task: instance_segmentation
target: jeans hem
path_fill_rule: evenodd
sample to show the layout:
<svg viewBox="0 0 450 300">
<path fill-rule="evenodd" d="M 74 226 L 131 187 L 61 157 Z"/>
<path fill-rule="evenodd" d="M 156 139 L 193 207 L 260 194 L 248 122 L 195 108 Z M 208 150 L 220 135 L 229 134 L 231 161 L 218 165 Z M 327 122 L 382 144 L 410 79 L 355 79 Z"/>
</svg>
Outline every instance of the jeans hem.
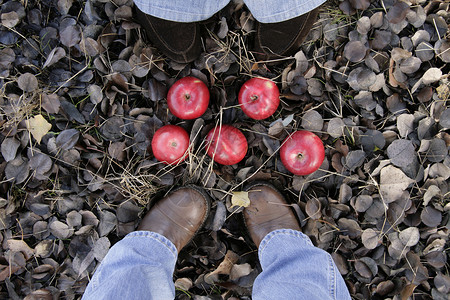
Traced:
<svg viewBox="0 0 450 300">
<path fill-rule="evenodd" d="M 258 251 L 261 255 L 263 251 L 268 244 L 275 236 L 280 235 L 288 235 L 298 237 L 302 239 L 305 243 L 313 247 L 315 247 L 314 246 L 308 236 L 301 232 L 296 230 L 290 229 L 277 229 L 267 234 L 263 239 L 260 244 Z"/>
<path fill-rule="evenodd" d="M 173 254 L 176 259 L 178 255 L 178 252 L 174 244 L 168 239 L 164 236 L 158 233 L 149 231 L 133 231 L 125 236 L 124 239 L 142 238 L 150 238 L 157 241 L 158 242 L 164 246 Z"/>
<path fill-rule="evenodd" d="M 222 9 L 231 1 L 225 0 L 217 1 L 213 4 L 199 5 L 200 1 L 192 1 L 181 2 L 181 0 L 170 2 L 159 0 L 154 0 L 150 1 L 146 0 L 134 0 L 135 5 L 144 13 L 162 19 L 178 22 L 197 22 L 205 20 L 209 18 Z M 277 23 L 291 19 L 307 13 L 323 4 L 327 0 L 309 0 L 305 1 L 293 0 L 285 1 L 281 3 L 273 1 L 252 1 L 248 0 L 244 2 L 255 19 L 262 23 Z"/>
<path fill-rule="evenodd" d="M 171 21 L 176 22 L 187 23 L 198 22 L 203 21 L 208 19 L 225 7 L 227 3 L 224 3 L 222 7 L 220 4 L 217 8 L 211 9 L 202 13 L 196 13 L 185 10 L 182 9 L 185 7 L 180 7 L 180 10 L 166 8 L 159 6 L 158 7 L 156 3 L 152 3 L 150 6 L 147 1 L 143 0 L 134 0 L 134 4 L 143 12 L 154 17 Z"/>
<path fill-rule="evenodd" d="M 325 0 L 310 0 L 306 2 L 294 7 L 294 8 L 290 7 L 286 8 L 286 10 L 272 14 L 263 15 L 265 14 L 259 14 L 261 10 L 257 9 L 252 9 L 252 3 L 246 3 L 249 9 L 253 16 L 258 22 L 263 23 L 276 23 L 286 21 L 302 15 L 307 13 L 318 7 L 327 1 Z"/>
<path fill-rule="evenodd" d="M 168 239 L 162 235 L 158 233 L 149 231 L 133 231 L 125 236 L 119 243 L 123 243 L 127 240 L 139 239 L 144 238 L 149 238 L 157 242 L 165 247 L 173 256 L 176 261 L 178 252 L 174 244 Z M 95 272 L 98 275 L 93 277 L 90 282 L 93 292 L 100 286 L 99 279 L 100 275 L 102 271 L 104 264 L 100 264 L 100 265 Z"/>
</svg>

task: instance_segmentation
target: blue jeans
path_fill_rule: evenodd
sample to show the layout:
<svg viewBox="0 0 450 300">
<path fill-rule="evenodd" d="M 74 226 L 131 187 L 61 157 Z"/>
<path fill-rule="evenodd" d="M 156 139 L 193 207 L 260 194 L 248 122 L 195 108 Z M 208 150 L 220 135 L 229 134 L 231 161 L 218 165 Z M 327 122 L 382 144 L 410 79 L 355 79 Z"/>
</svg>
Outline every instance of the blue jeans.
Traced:
<svg viewBox="0 0 450 300">
<path fill-rule="evenodd" d="M 213 1 L 209 0 L 134 0 L 135 5 L 144 13 L 163 19 L 180 22 L 195 22 L 205 20 L 209 18 L 228 4 L 231 0 L 217 0 Z M 327 0 L 244 0 L 244 2 L 256 20 L 262 23 L 274 23 L 288 20 L 306 13 L 323 4 Z"/>
<path fill-rule="evenodd" d="M 346 300 L 350 298 L 346 285 L 330 255 L 325 251 L 313 246 L 309 238 L 301 232 L 288 229 L 280 229 L 267 234 L 259 246 L 258 255 L 263 270 L 256 279 L 253 286 L 252 299 L 301 299 L 310 300 L 319 299 L 323 300 L 330 299 Z M 87 287 L 82 300 L 145 299 L 166 300 L 175 298 L 175 290 L 173 280 L 173 273 L 177 258 L 177 251 L 173 243 L 163 236 L 154 232 L 144 231 L 136 231 L 131 233 L 112 247 L 99 266 Z"/>
</svg>

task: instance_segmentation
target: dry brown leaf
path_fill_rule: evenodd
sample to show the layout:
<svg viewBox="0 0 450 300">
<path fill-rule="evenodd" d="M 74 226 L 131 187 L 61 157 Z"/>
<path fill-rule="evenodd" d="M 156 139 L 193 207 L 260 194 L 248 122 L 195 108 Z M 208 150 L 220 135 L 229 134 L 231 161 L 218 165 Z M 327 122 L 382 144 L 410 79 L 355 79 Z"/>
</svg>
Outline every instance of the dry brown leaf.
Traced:
<svg viewBox="0 0 450 300">
<path fill-rule="evenodd" d="M 17 81 L 19 88 L 25 92 L 31 92 L 35 91 L 38 87 L 39 85 L 36 76 L 30 73 L 25 73 L 21 75 L 20 75 Z"/>
<path fill-rule="evenodd" d="M 7 242 L 9 249 L 14 252 L 20 252 L 24 254 L 24 255 L 27 260 L 31 258 L 34 254 L 34 250 L 27 245 L 24 240 L 17 240 L 11 239 L 7 241 Z"/>
<path fill-rule="evenodd" d="M 7 278 L 8 278 L 17 271 L 21 269 L 20 267 L 16 266 L 12 266 L 10 265 L 3 269 L 0 273 L 0 282 L 2 282 Z"/>
<path fill-rule="evenodd" d="M 210 273 L 206 275 L 205 276 L 205 282 L 209 283 L 213 283 L 217 281 L 218 279 L 218 275 L 229 275 L 233 267 L 238 260 L 239 259 L 239 255 L 230 250 L 228 250 L 224 258 L 224 259 L 217 268 L 217 269 Z"/>
<path fill-rule="evenodd" d="M 385 202 L 389 203 L 398 200 L 402 196 L 403 192 L 408 186 L 414 182 L 414 180 L 405 175 L 403 171 L 391 165 L 381 168 L 380 183 L 380 190 Z"/>
<path fill-rule="evenodd" d="M 9 28 L 11 28 L 15 26 L 20 22 L 18 14 L 14 11 L 10 12 L 1 14 L 1 24 L 6 27 Z"/>
<path fill-rule="evenodd" d="M 244 264 L 237 264 L 233 265 L 230 274 L 230 280 L 236 280 L 244 276 L 246 276 L 254 269 L 252 269 L 250 264 L 246 263 Z"/>
<path fill-rule="evenodd" d="M 410 297 L 411 297 L 417 285 L 413 284 L 407 284 L 402 290 L 400 294 L 401 298 L 401 300 L 406 300 Z"/>
<path fill-rule="evenodd" d="M 48 133 L 52 126 L 42 115 L 37 115 L 32 118 L 27 120 L 26 119 L 26 124 L 27 128 L 32 135 L 34 137 L 38 144 L 40 144 L 42 137 Z"/>
<path fill-rule="evenodd" d="M 250 200 L 248 194 L 250 192 L 242 191 L 237 191 L 239 192 L 233 191 L 232 194 L 231 201 L 232 205 L 231 207 L 237 206 L 240 207 L 248 207 L 250 204 Z"/>
</svg>

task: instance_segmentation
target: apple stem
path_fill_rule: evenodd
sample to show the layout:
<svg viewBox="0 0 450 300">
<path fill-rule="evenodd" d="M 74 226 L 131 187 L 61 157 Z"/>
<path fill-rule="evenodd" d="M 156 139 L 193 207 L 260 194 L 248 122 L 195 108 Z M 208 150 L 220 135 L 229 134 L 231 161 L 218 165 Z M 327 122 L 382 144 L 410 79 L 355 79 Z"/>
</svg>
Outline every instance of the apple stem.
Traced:
<svg viewBox="0 0 450 300">
<path fill-rule="evenodd" d="M 258 98 L 258 95 L 253 95 L 250 97 L 252 101 L 254 101 L 258 100 L 259 96 Z"/>
<path fill-rule="evenodd" d="M 297 156 L 299 159 L 303 158 L 303 154 L 302 153 L 298 153 Z"/>
</svg>

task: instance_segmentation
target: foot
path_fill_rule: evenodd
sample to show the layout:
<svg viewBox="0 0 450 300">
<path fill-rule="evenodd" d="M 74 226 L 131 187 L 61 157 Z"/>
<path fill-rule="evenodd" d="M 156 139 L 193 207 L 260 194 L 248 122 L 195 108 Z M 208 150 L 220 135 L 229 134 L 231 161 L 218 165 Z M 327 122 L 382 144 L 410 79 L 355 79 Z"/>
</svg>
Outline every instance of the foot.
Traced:
<svg viewBox="0 0 450 300">
<path fill-rule="evenodd" d="M 136 12 L 136 18 L 146 32 L 149 39 L 158 49 L 168 57 L 178 63 L 188 63 L 196 59 L 201 54 L 201 47 L 200 32 L 198 23 L 184 23 L 169 21 L 151 16 L 143 12 L 135 6 Z"/>
<path fill-rule="evenodd" d="M 264 237 L 272 231 L 279 229 L 289 229 L 300 230 L 300 226 L 297 218 L 293 211 L 285 199 L 272 185 L 263 183 L 258 183 L 245 189 L 249 192 L 250 205 L 244 209 L 243 214 L 244 220 L 250 236 L 254 243 L 258 247 Z"/>
<path fill-rule="evenodd" d="M 257 52 L 261 53 L 264 59 L 272 59 L 292 55 L 299 49 L 301 44 L 303 43 L 311 29 L 317 17 L 319 9 L 317 8 L 307 13 L 286 21 L 275 23 L 258 23 L 257 30 L 257 34 L 254 48 Z"/>
<path fill-rule="evenodd" d="M 179 252 L 195 235 L 201 228 L 206 220 L 209 212 L 210 205 L 208 196 L 202 191 L 192 187 L 187 187 L 176 190 L 156 203 L 144 217 L 138 229 L 150 231 L 158 233 L 169 239 L 175 246 Z"/>
</svg>

